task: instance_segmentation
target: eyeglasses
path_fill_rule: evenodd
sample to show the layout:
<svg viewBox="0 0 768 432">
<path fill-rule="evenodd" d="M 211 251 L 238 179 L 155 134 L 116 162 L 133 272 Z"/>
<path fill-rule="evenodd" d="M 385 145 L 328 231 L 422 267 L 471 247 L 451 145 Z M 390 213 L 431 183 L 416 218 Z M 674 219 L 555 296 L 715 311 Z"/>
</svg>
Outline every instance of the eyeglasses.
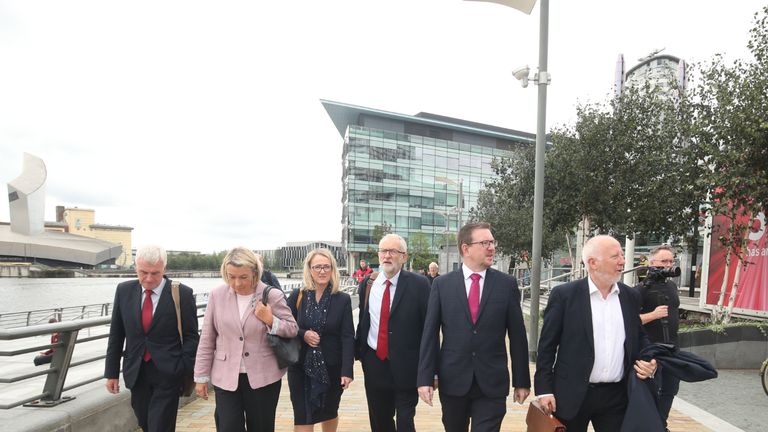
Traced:
<svg viewBox="0 0 768 432">
<path fill-rule="evenodd" d="M 318 273 L 324 272 L 328 272 L 332 269 L 331 265 L 325 265 L 317 265 L 310 267 L 312 271 Z"/>
<path fill-rule="evenodd" d="M 388 255 L 392 256 L 401 254 L 405 254 L 405 252 L 395 249 L 380 249 L 379 248 L 378 253 L 382 255 Z"/>
<path fill-rule="evenodd" d="M 467 243 L 470 245 L 479 244 L 484 248 L 490 248 L 491 246 L 496 247 L 498 243 L 496 240 L 482 240 L 484 241 L 479 241 Z"/>
</svg>

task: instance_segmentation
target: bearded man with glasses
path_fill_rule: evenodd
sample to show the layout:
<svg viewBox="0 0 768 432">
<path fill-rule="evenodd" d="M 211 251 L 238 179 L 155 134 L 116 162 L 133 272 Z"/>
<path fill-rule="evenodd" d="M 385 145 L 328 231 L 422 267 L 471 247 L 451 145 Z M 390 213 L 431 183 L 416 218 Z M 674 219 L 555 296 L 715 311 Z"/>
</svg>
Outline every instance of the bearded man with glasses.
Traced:
<svg viewBox="0 0 768 432">
<path fill-rule="evenodd" d="M 418 392 L 423 401 L 432 406 L 433 391 L 438 388 L 442 409 L 442 422 L 447 432 L 467 432 L 471 421 L 473 432 L 486 431 L 499 431 L 506 412 L 506 399 L 510 392 L 510 378 L 506 344 L 508 339 L 515 401 L 522 404 L 529 394 L 531 385 L 528 361 L 528 347 L 520 301 L 520 292 L 515 278 L 492 268 L 497 245 L 488 223 L 469 223 L 461 228 L 458 235 L 458 246 L 463 262 L 462 267 L 435 279 L 432 287 L 419 357 Z M 439 335 L 442 330 L 442 345 Z"/>
<path fill-rule="evenodd" d="M 378 274 L 365 288 L 360 290 L 360 318 L 356 334 L 356 358 L 360 360 L 363 367 L 371 432 L 415 431 L 414 418 L 418 397 L 416 382 L 419 349 L 427 310 L 430 287 L 427 277 L 402 269 L 408 258 L 406 241 L 398 234 L 389 234 L 380 239 L 378 252 L 380 265 Z"/>
</svg>

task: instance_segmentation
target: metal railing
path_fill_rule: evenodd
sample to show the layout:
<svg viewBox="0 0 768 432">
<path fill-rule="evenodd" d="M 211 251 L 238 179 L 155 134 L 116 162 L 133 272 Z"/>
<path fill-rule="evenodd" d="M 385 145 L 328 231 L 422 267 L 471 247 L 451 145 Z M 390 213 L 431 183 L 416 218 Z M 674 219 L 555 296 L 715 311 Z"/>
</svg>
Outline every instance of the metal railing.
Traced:
<svg viewBox="0 0 768 432">
<path fill-rule="evenodd" d="M 540 294 L 546 296 L 552 288 L 552 282 L 560 282 L 562 283 L 571 281 L 574 276 L 574 272 L 564 273 L 560 275 L 548 278 L 540 281 L 539 289 Z M 531 284 L 526 286 L 521 286 L 520 289 L 521 293 L 521 297 L 520 301 L 522 306 L 524 301 L 531 296 Z M 552 270 L 550 269 L 550 275 Z"/>
<path fill-rule="evenodd" d="M 0 357 L 10 357 L 38 351 L 49 348 L 54 348 L 51 363 L 48 369 L 28 373 L 24 373 L 9 377 L 4 376 L 0 377 L 0 383 L 7 384 L 19 382 L 47 374 L 42 393 L 8 403 L 0 404 L 0 409 L 8 409 L 37 401 L 31 406 L 53 406 L 71 399 L 66 397 L 62 397 L 62 392 L 96 381 L 103 378 L 103 374 L 83 380 L 65 387 L 66 376 L 70 368 L 104 359 L 105 355 L 86 358 L 76 362 L 72 362 L 75 345 L 108 337 L 108 333 L 78 339 L 78 335 L 81 330 L 108 325 L 111 317 L 97 317 L 72 321 L 22 327 L 10 329 L 0 329 L 0 341 L 10 341 L 42 335 L 59 334 L 58 343 L 0 351 Z"/>
<path fill-rule="evenodd" d="M 85 319 L 97 317 L 107 317 L 111 315 L 112 303 L 98 303 L 85 305 L 66 307 L 42 309 L 17 312 L 10 312 L 0 313 L 0 328 L 14 328 L 30 326 L 49 323 L 52 318 L 59 322 Z M 194 295 L 197 303 L 203 302 L 207 302 L 208 293 L 199 293 Z"/>
<path fill-rule="evenodd" d="M 44 369 L 20 373 L 10 376 L 0 375 L 0 384 L 14 384 L 47 375 L 43 388 L 41 393 L 4 403 L 0 403 L 0 409 L 9 409 L 23 405 L 28 406 L 47 407 L 54 406 L 74 398 L 62 395 L 63 392 L 103 379 L 103 372 L 82 379 L 71 384 L 65 381 L 71 368 L 85 365 L 105 359 L 105 354 L 85 356 L 76 361 L 72 361 L 76 345 L 108 338 L 109 334 L 107 327 L 111 320 L 111 302 L 98 306 L 99 315 L 91 318 L 82 310 L 91 310 L 90 305 L 70 308 L 80 312 L 70 312 L 68 308 L 51 309 L 12 313 L 3 315 L 23 317 L 16 328 L 0 328 L 0 341 L 10 341 L 0 346 L 0 358 L 14 357 L 54 348 L 50 366 Z M 12 342 L 38 336 L 49 336 L 54 333 L 59 333 L 58 342 L 32 346 L 14 347 Z M 198 319 L 204 316 L 204 311 L 207 305 L 208 293 L 196 294 Z M 285 293 L 301 286 L 300 281 L 281 286 Z M 33 321 L 47 321 L 49 317 L 63 318 L 62 322 L 37 324 Z M 105 347 L 99 352 L 106 353 Z M 104 331 L 96 331 L 100 328 Z"/>
</svg>

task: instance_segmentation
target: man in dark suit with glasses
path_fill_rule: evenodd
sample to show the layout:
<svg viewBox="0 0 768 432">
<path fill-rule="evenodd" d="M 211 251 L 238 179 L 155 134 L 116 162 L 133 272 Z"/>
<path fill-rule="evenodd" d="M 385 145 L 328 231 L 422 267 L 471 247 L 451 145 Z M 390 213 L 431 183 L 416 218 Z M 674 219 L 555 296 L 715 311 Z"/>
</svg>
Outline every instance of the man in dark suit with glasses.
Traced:
<svg viewBox="0 0 768 432">
<path fill-rule="evenodd" d="M 520 303 L 520 292 L 515 278 L 491 268 L 495 256 L 496 244 L 488 223 L 469 223 L 461 228 L 458 235 L 458 244 L 463 263 L 462 267 L 435 279 L 431 292 L 420 352 L 418 381 L 420 398 L 431 405 L 434 390 L 438 388 L 442 409 L 442 422 L 447 432 L 467 431 L 471 420 L 472 432 L 487 431 L 499 431 L 506 412 L 506 399 L 510 391 L 509 362 L 505 340 L 509 339 L 509 355 L 511 362 L 515 402 L 522 403 L 530 393 L 530 381 L 527 340 Z M 442 330 L 442 345 L 439 335 Z"/>
</svg>

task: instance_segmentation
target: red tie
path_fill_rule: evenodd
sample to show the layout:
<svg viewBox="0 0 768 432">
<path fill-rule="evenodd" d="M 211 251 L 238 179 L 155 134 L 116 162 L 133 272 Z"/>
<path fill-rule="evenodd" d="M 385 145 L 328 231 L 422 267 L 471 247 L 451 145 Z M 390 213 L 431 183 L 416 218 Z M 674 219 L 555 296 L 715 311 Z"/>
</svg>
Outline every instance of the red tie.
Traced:
<svg viewBox="0 0 768 432">
<path fill-rule="evenodd" d="M 390 291 L 391 281 L 386 279 L 385 288 L 382 301 L 377 342 L 376 356 L 382 361 L 386 359 L 388 355 L 388 323 L 390 311 Z"/>
<path fill-rule="evenodd" d="M 472 279 L 468 299 L 469 307 L 473 323 L 476 323 L 479 309 L 480 287 L 479 280 L 481 279 L 481 275 L 474 273 L 469 277 Z"/>
<path fill-rule="evenodd" d="M 148 332 L 152 319 L 153 310 L 153 306 L 151 297 L 152 291 L 150 290 L 145 290 L 146 295 L 143 303 L 142 312 L 142 324 L 145 334 Z M 148 362 L 151 358 L 149 351 L 145 347 L 145 352 L 143 358 L 145 362 Z"/>
</svg>

